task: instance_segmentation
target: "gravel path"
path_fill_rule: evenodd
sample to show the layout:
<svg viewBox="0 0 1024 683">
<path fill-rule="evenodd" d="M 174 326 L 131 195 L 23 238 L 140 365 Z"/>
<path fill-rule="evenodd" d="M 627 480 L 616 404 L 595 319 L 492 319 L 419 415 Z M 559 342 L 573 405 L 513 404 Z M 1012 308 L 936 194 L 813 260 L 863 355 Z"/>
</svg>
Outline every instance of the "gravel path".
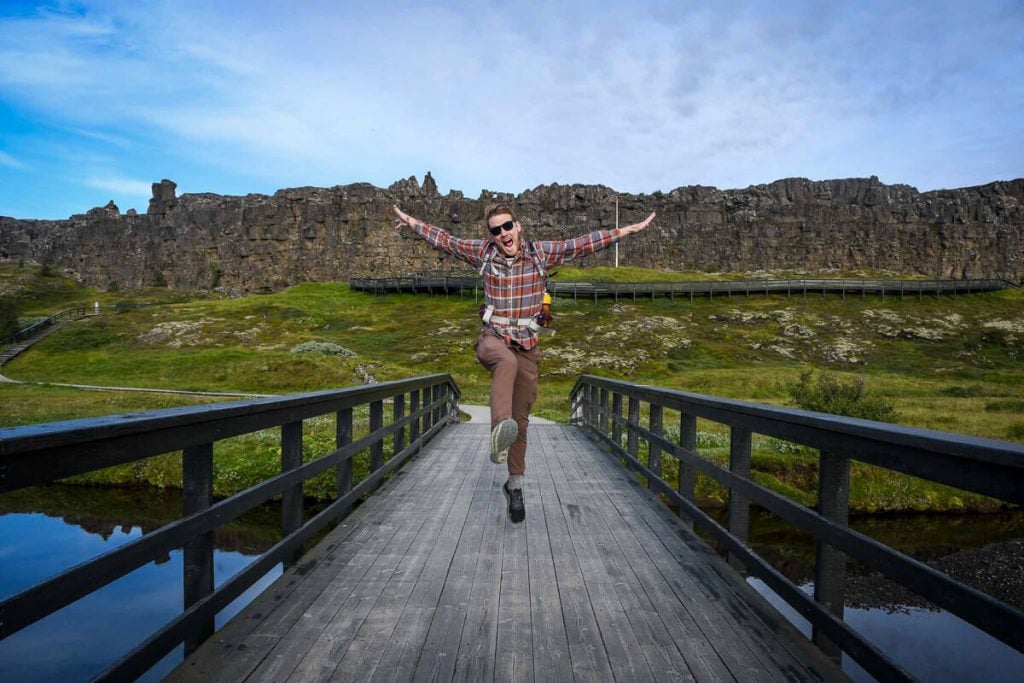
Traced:
<svg viewBox="0 0 1024 683">
<path fill-rule="evenodd" d="M 489 406 L 465 404 L 459 404 L 459 409 L 470 416 L 470 422 L 475 422 L 490 423 L 490 410 Z M 556 423 L 547 419 L 534 416 L 530 416 L 530 425 L 551 425 Z"/>
</svg>

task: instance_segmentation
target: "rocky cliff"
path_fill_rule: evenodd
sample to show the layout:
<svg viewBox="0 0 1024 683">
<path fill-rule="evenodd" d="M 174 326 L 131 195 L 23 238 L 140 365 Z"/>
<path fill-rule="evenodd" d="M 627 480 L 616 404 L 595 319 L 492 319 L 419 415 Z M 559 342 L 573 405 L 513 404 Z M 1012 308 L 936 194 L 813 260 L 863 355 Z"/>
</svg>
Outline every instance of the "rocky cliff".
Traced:
<svg viewBox="0 0 1024 683">
<path fill-rule="evenodd" d="M 238 292 L 271 291 L 304 281 L 345 280 L 353 276 L 389 276 L 438 271 L 466 271 L 464 264 L 433 251 L 413 235 L 394 229 L 388 208 L 397 201 L 410 214 L 450 228 L 455 235 L 478 237 L 482 232 L 479 221 L 484 204 L 495 198 L 513 201 L 531 239 L 563 238 L 614 225 L 614 192 L 605 186 L 540 186 L 516 196 L 485 191 L 475 200 L 453 191 L 442 197 L 428 172 L 422 186 L 412 177 L 384 189 L 367 184 L 281 190 L 271 196 L 176 195 L 176 185 L 168 179 L 155 184 L 147 214 L 121 213 L 113 203 L 61 221 L 31 221 L 0 217 L 0 259 L 47 262 L 75 273 L 84 283 L 106 289 L 161 285 L 182 289 L 224 288 Z M 995 182 L 984 186 L 921 193 L 907 185 L 886 185 L 873 178 L 823 181 L 788 179 L 735 191 L 693 185 L 651 195 L 619 195 L 620 223 L 626 225 L 656 210 L 659 217 L 652 228 L 621 243 L 619 263 L 666 269 L 751 271 L 782 269 L 817 271 L 867 268 L 940 277 L 1024 276 L 1024 179 Z M 610 264 L 611 250 L 583 260 L 582 265 Z"/>
</svg>

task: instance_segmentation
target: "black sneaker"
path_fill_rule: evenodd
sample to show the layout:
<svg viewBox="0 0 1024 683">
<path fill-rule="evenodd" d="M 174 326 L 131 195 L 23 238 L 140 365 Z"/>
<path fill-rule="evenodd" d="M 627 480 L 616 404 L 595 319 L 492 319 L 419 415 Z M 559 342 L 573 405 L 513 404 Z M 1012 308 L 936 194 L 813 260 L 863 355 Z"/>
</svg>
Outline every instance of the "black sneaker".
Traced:
<svg viewBox="0 0 1024 683">
<path fill-rule="evenodd" d="M 525 518 L 525 511 L 524 498 L 522 489 L 509 489 L 507 480 L 503 486 L 503 491 L 508 501 L 508 512 L 511 522 L 516 523 L 522 522 Z"/>
</svg>

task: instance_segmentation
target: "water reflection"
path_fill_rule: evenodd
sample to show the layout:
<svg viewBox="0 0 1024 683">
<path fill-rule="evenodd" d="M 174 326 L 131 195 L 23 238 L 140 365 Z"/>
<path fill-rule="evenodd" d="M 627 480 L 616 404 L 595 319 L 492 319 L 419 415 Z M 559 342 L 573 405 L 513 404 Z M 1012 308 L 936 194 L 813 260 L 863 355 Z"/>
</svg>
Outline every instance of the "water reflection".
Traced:
<svg viewBox="0 0 1024 683">
<path fill-rule="evenodd" d="M 66 681 L 89 680 L 182 611 L 182 553 L 178 549 L 157 562 L 150 563 L 0 642 L 0 681 Z M 47 487 L 5 494 L 0 500 L 0 597 L 5 598 L 76 565 L 133 540 L 181 515 L 181 493 L 93 490 L 76 487 Z M 215 578 L 217 586 L 232 577 L 277 540 L 278 511 L 260 509 L 215 534 Z M 279 566 L 217 616 L 218 628 L 281 574 Z M 181 647 L 153 668 L 143 680 L 159 680 L 182 660 Z M 42 508 L 45 512 L 23 510 L 27 508 Z"/>
<path fill-rule="evenodd" d="M 914 676 L 924 681 L 955 682 L 970 680 L 1015 683 L 1024 679 L 1024 655 L 953 615 L 857 563 L 848 562 L 848 588 L 844 620 Z M 919 560 L 940 565 L 958 552 L 1024 538 L 1024 513 L 1015 511 L 986 515 L 914 515 L 852 518 L 849 526 Z M 809 594 L 813 594 L 814 538 L 772 515 L 764 512 L 752 515 L 750 546 Z M 810 635 L 809 623 L 757 578 L 748 578 L 748 582 L 806 635 Z M 855 681 L 875 680 L 847 656 L 843 656 L 843 670 Z"/>
</svg>

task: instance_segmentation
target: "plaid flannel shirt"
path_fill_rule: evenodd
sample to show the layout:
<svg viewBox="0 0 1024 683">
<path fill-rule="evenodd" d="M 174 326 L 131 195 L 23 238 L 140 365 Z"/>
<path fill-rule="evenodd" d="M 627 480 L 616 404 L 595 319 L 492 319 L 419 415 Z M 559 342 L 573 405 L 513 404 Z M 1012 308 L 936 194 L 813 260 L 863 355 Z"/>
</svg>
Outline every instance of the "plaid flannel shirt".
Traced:
<svg viewBox="0 0 1024 683">
<path fill-rule="evenodd" d="M 531 250 L 543 263 L 546 270 L 573 258 L 585 256 L 608 247 L 618 241 L 622 236 L 620 230 L 599 230 L 570 240 L 521 242 L 522 247 L 518 255 L 509 259 L 497 249 L 483 273 L 485 304 L 494 307 L 493 315 L 514 320 L 531 319 L 541 312 L 546 282 L 533 257 L 524 250 Z M 479 270 L 486 260 L 490 240 L 457 238 L 438 226 L 417 222 L 412 227 L 415 232 L 433 247 L 468 263 Z M 528 327 L 491 322 L 488 326 L 508 343 L 515 342 L 528 350 L 537 344 L 537 333 Z"/>
</svg>

